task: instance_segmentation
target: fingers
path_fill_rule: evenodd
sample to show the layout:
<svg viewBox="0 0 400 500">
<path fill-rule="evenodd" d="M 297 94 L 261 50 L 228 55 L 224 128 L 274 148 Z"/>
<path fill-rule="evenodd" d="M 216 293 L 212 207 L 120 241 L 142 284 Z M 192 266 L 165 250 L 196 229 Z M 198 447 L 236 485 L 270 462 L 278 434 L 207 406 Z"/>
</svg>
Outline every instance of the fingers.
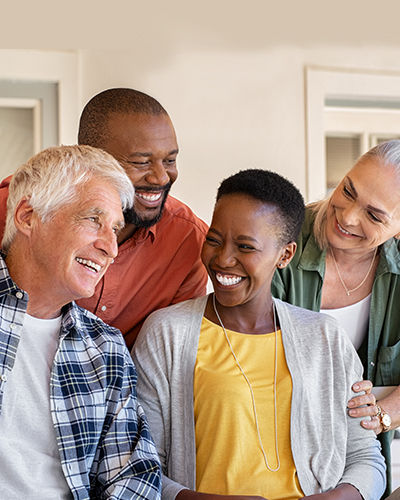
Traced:
<svg viewBox="0 0 400 500">
<path fill-rule="evenodd" d="M 352 386 L 352 390 L 355 392 L 365 391 L 366 393 L 370 393 L 373 387 L 373 385 L 371 381 L 367 380 L 363 380 L 361 381 L 356 383 Z"/>
<path fill-rule="evenodd" d="M 352 388 L 354 392 L 365 392 L 362 395 L 356 396 L 349 400 L 348 404 L 348 408 L 350 408 L 349 414 L 354 417 L 372 416 L 376 415 L 376 407 L 375 409 L 376 400 L 375 395 L 371 392 L 373 385 L 371 381 L 367 380 L 363 380 L 354 384 Z"/>
<path fill-rule="evenodd" d="M 373 385 L 370 381 L 366 380 L 355 383 L 352 388 L 354 392 L 359 392 L 364 391 L 363 395 L 353 397 L 348 403 L 349 413 L 351 417 L 357 418 L 370 417 L 361 421 L 361 424 L 364 428 L 373 430 L 377 435 L 383 430 L 379 420 L 376 416 L 378 412 L 376 405 L 376 400 L 375 395 L 371 392 Z"/>
<path fill-rule="evenodd" d="M 369 404 L 365 406 L 353 408 L 349 409 L 349 415 L 353 417 L 367 417 L 365 416 L 373 417 L 377 415 L 378 411 L 376 406 L 374 402 L 373 404 Z"/>
<path fill-rule="evenodd" d="M 356 383 L 352 386 L 352 390 L 357 393 L 360 392 L 364 392 L 365 394 L 353 397 L 348 403 L 349 412 L 348 412 L 351 417 L 370 417 L 361 421 L 361 426 L 367 429 L 373 430 L 377 434 L 381 433 L 383 429 L 380 420 L 377 416 L 378 412 L 375 395 L 371 392 L 373 387 L 372 381 L 364 380 Z"/>
<path fill-rule="evenodd" d="M 376 413 L 371 413 L 368 411 L 371 407 L 375 407 L 376 402 L 376 398 L 373 393 L 369 393 L 358 396 L 353 397 L 348 403 L 348 408 L 360 410 L 360 412 L 354 413 L 349 412 L 351 416 L 357 416 L 376 415 Z"/>
<path fill-rule="evenodd" d="M 375 416 L 368 420 L 362 420 L 360 425 L 366 429 L 370 429 L 373 430 L 376 434 L 380 434 L 383 430 L 379 419 Z"/>
<path fill-rule="evenodd" d="M 377 434 L 381 433 L 383 429 L 379 419 L 377 417 L 378 411 L 375 395 L 371 392 L 372 384 L 370 381 L 363 381 L 354 384 L 353 389 L 354 392 L 365 391 L 365 394 L 353 398 L 348 402 L 349 412 L 350 416 L 355 418 L 370 417 L 361 421 L 361 426 L 367 429 L 373 430 Z"/>
</svg>

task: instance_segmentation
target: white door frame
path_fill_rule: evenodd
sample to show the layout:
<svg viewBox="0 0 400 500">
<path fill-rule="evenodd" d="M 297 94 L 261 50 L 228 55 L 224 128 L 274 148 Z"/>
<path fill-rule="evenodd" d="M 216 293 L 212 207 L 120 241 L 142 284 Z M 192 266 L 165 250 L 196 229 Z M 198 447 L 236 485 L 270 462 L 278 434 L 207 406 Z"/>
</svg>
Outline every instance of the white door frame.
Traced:
<svg viewBox="0 0 400 500">
<path fill-rule="evenodd" d="M 356 101 L 392 102 L 400 103 L 400 73 L 392 72 L 364 71 L 353 71 L 344 69 L 310 66 L 305 69 L 306 87 L 306 150 L 307 154 L 306 171 L 306 197 L 309 202 L 325 197 L 326 182 L 325 161 L 324 118 L 324 110 L 326 99 L 346 99 Z"/>
<path fill-rule="evenodd" d="M 31 109 L 33 114 L 33 155 L 39 152 L 41 148 L 42 140 L 42 134 L 41 111 L 41 102 L 39 99 L 25 98 L 14 98 L 0 97 L 0 108 L 18 108 Z"/>
<path fill-rule="evenodd" d="M 32 50 L 0 49 L 0 79 L 11 80 L 56 82 L 58 86 L 59 100 L 58 104 L 59 130 L 59 144 L 76 144 L 80 108 L 79 93 L 78 52 L 74 51 L 69 52 Z"/>
</svg>

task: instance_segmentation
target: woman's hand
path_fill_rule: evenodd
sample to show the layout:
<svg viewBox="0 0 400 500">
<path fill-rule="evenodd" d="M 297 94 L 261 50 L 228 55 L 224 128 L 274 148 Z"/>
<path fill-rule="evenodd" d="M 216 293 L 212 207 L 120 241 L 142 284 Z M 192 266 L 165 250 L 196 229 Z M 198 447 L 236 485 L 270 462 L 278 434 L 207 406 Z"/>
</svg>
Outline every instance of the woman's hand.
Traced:
<svg viewBox="0 0 400 500">
<path fill-rule="evenodd" d="M 382 427 L 378 418 L 377 417 L 378 410 L 376 406 L 376 400 L 375 396 L 372 392 L 373 385 L 371 381 L 367 380 L 363 380 L 354 384 L 351 389 L 356 393 L 363 391 L 366 393 L 362 395 L 353 397 L 348 403 L 349 413 L 350 417 L 371 417 L 361 421 L 361 425 L 365 428 L 374 430 L 377 435 L 382 431 Z"/>
<path fill-rule="evenodd" d="M 371 392 L 373 386 L 370 381 L 365 380 L 355 383 L 352 388 L 354 392 L 366 391 L 366 394 L 353 397 L 348 403 L 349 415 L 353 417 L 359 417 L 370 416 L 371 419 L 362 420 L 361 424 L 364 428 L 374 430 L 376 434 L 380 434 L 384 430 L 377 416 L 378 411 L 375 396 Z M 389 414 L 392 420 L 391 429 L 397 428 L 400 424 L 400 386 L 387 396 L 379 400 L 378 404 L 383 410 Z M 362 405 L 368 405 L 364 407 L 359 407 Z"/>
</svg>

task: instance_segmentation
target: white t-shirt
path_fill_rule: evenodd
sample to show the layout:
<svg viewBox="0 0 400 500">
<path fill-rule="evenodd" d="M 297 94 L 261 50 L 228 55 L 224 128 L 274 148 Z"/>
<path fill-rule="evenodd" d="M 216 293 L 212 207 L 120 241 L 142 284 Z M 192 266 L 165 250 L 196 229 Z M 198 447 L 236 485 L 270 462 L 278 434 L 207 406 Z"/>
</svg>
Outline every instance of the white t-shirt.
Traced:
<svg viewBox="0 0 400 500">
<path fill-rule="evenodd" d="M 0 497 L 9 500 L 65 500 L 73 498 L 62 471 L 60 457 L 56 441 L 56 436 L 50 411 L 50 375 L 56 351 L 58 347 L 61 322 L 61 317 L 46 320 L 33 317 L 26 314 L 14 366 L 5 386 L 0 425 Z"/>
<path fill-rule="evenodd" d="M 336 319 L 348 335 L 356 350 L 360 347 L 368 331 L 371 296 L 371 293 L 369 295 L 357 303 L 344 307 L 336 309 L 321 309 L 320 312 L 330 315 Z"/>
</svg>

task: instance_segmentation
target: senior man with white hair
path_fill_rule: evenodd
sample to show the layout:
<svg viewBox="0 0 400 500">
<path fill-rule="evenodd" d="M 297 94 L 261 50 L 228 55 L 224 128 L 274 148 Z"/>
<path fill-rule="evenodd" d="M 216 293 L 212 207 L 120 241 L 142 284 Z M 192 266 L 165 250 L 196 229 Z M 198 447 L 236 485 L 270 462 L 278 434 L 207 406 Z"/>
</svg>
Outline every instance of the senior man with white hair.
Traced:
<svg viewBox="0 0 400 500">
<path fill-rule="evenodd" d="M 109 154 L 88 146 L 62 146 L 43 151 L 19 168 L 12 179 L 7 206 L 7 219 L 0 261 L 0 468 L 1 498 L 54 500 L 59 499 L 158 499 L 160 495 L 160 465 L 144 414 L 136 399 L 136 372 L 120 332 L 104 323 L 91 313 L 77 306 L 73 300 L 92 295 L 96 286 L 117 254 L 117 236 L 124 224 L 123 210 L 133 205 L 133 186 L 123 169 Z"/>
</svg>

